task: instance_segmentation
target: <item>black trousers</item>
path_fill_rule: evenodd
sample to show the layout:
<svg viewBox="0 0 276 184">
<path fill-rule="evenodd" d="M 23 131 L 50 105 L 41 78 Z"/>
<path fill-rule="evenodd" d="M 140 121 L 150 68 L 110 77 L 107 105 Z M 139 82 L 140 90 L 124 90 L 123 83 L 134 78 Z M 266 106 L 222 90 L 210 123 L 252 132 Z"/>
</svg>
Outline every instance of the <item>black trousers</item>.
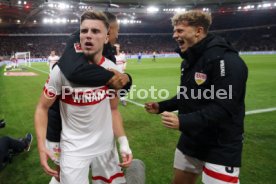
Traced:
<svg viewBox="0 0 276 184">
<path fill-rule="evenodd" d="M 8 136 L 4 136 L 0 138 L 0 170 L 9 162 L 12 155 L 17 154 L 24 151 L 26 145 L 22 140 L 14 139 Z"/>
</svg>

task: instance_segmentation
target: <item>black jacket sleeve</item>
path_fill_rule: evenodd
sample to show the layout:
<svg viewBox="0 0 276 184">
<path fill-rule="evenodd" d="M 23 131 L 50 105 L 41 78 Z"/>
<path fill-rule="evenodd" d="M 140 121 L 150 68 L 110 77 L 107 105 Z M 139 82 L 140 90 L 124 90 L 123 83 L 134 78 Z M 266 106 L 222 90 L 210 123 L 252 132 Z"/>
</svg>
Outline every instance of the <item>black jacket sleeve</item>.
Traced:
<svg viewBox="0 0 276 184">
<path fill-rule="evenodd" d="M 129 92 L 131 88 L 132 84 L 132 78 L 130 74 L 126 73 L 124 74 L 127 74 L 129 78 L 129 82 L 123 87 L 123 89 Z"/>
<path fill-rule="evenodd" d="M 74 43 L 79 43 L 79 31 L 77 31 L 70 37 L 66 44 L 66 47 L 59 61 L 59 66 L 61 70 L 67 79 L 72 82 L 84 85 L 93 86 L 100 86 L 104 85 L 113 77 L 114 73 L 107 70 L 100 66 L 93 64 L 89 64 L 83 53 L 77 53 L 75 50 Z"/>
<path fill-rule="evenodd" d="M 211 69 L 207 77 L 211 77 L 212 83 L 216 92 L 221 89 L 227 91 L 228 96 L 224 99 L 215 97 L 215 99 L 211 100 L 209 104 L 200 110 L 191 113 L 185 114 L 179 114 L 180 128 L 181 131 L 191 135 L 191 129 L 194 135 L 198 133 L 203 129 L 210 123 L 222 123 L 227 119 L 231 119 L 235 121 L 234 119 L 238 119 L 238 121 L 243 121 L 244 113 L 245 113 L 244 104 L 245 93 L 247 76 L 247 68 L 242 59 L 236 54 L 226 53 L 224 60 L 218 60 L 213 62 L 209 64 Z"/>
<path fill-rule="evenodd" d="M 158 103 L 159 105 L 159 113 L 161 113 L 165 111 L 173 111 L 178 110 L 178 104 L 177 95 L 172 98 L 168 100 L 163 101 Z"/>
</svg>

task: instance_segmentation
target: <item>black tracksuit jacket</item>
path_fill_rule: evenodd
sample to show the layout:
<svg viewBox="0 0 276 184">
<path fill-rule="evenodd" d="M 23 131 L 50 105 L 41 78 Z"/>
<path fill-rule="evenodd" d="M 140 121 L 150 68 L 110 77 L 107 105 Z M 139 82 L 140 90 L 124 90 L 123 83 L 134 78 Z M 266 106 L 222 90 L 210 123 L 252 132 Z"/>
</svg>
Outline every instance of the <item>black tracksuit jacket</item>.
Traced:
<svg viewBox="0 0 276 184">
<path fill-rule="evenodd" d="M 178 114 L 181 134 L 177 147 L 182 153 L 210 163 L 228 166 L 237 167 L 241 167 L 241 158 L 244 127 L 245 106 L 244 102 L 246 87 L 246 82 L 248 74 L 247 68 L 244 62 L 230 44 L 220 37 L 209 34 L 204 39 L 183 53 L 178 50 L 179 55 L 184 59 L 181 65 L 181 92 L 187 95 L 180 95 L 180 93 L 171 99 L 159 103 L 159 112 L 179 110 Z M 214 91 L 222 89 L 229 93 L 226 99 L 219 99 L 216 95 L 211 99 L 195 99 L 191 97 L 198 97 L 200 88 L 201 91 L 212 88 L 213 85 Z M 210 97 L 210 93 L 207 93 L 207 97 Z M 232 93 L 229 88 L 232 86 Z"/>
</svg>

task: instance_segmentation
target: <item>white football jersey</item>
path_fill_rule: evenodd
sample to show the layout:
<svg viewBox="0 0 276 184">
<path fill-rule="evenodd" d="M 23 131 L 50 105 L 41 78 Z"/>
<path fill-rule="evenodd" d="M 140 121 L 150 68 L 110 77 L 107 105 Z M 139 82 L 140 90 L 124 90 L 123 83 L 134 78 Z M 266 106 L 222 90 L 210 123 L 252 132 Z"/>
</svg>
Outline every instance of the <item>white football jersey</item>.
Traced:
<svg viewBox="0 0 276 184">
<path fill-rule="evenodd" d="M 126 63 L 127 61 L 126 55 L 122 53 L 120 53 L 120 54 L 115 56 L 116 58 L 116 64 L 118 65 Z"/>
<path fill-rule="evenodd" d="M 94 87 L 86 87 L 69 82 L 61 72 L 57 65 L 50 74 L 50 76 L 45 85 L 44 92 L 50 96 L 49 94 L 55 95 L 59 95 L 60 99 L 60 111 L 62 119 L 61 146 L 62 154 L 69 156 L 88 157 L 96 156 L 112 149 L 114 144 L 114 135 L 112 127 L 112 116 L 110 106 L 110 102 L 107 96 L 108 86 Z M 110 68 L 118 70 L 117 66 L 113 62 L 103 57 L 100 63 L 100 65 L 105 68 Z"/>
<path fill-rule="evenodd" d="M 124 71 L 126 67 L 127 57 L 126 59 L 126 54 L 122 53 L 120 53 L 120 54 L 115 56 L 116 58 L 116 64 L 119 68 L 120 70 Z"/>
<path fill-rule="evenodd" d="M 48 62 L 50 63 L 54 63 L 53 64 L 57 62 L 59 60 L 59 56 L 55 56 L 57 55 L 53 56 L 49 56 L 48 58 Z"/>
</svg>

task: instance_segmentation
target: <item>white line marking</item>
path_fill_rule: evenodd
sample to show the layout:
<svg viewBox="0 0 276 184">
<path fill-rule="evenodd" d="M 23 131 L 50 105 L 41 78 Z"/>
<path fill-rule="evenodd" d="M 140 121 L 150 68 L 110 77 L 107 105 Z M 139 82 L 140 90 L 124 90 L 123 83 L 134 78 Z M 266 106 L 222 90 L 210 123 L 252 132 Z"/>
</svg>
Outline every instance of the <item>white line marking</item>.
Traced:
<svg viewBox="0 0 276 184">
<path fill-rule="evenodd" d="M 260 109 L 248 111 L 244 114 L 248 115 L 257 114 L 263 113 L 276 111 L 276 107 L 274 107 L 272 108 Z M 125 100 L 140 107 L 143 107 L 144 109 L 144 104 L 139 103 L 131 100 L 129 99 L 127 99 Z M 44 73 L 48 74 L 50 73 L 42 70 L 41 70 L 28 66 L 28 67 L 41 72 Z"/>
<path fill-rule="evenodd" d="M 49 74 L 49 72 L 48 72 L 34 68 L 35 67 L 26 66 L 34 70 L 47 74 Z"/>
<path fill-rule="evenodd" d="M 247 110 L 246 115 L 256 114 L 268 112 L 276 111 L 276 108 L 268 108 L 266 109 L 260 109 L 248 111 Z"/>
</svg>

